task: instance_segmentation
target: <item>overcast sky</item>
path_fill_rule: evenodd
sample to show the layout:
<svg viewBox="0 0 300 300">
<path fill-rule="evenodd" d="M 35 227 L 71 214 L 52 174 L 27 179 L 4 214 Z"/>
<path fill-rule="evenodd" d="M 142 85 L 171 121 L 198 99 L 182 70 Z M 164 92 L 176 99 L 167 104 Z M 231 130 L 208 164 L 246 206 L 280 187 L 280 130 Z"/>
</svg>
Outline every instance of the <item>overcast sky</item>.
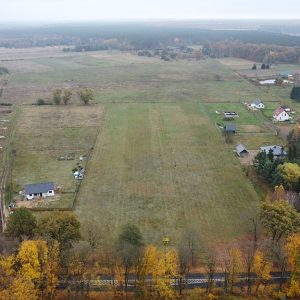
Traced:
<svg viewBox="0 0 300 300">
<path fill-rule="evenodd" d="M 56 22 L 67 21 L 96 21 L 119 20 L 160 19 L 166 18 L 171 19 L 203 19 L 230 18 L 240 19 L 244 18 L 265 19 L 272 19 L 276 18 L 289 19 L 298 19 L 300 10 L 300 0 L 279 1 L 275 0 L 171 0 L 65 0 L 0 0 L 1 17 L 0 21 L 19 22 L 27 21 L 34 22 L 47 22 L 52 21 Z"/>
</svg>

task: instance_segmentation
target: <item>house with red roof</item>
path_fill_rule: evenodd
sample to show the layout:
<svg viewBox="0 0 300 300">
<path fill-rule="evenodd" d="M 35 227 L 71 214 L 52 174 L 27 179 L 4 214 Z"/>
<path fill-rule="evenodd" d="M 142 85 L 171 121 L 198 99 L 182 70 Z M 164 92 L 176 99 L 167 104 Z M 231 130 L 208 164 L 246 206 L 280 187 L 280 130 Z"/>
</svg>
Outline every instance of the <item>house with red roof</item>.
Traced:
<svg viewBox="0 0 300 300">
<path fill-rule="evenodd" d="M 273 118 L 275 121 L 279 121 L 281 122 L 286 121 L 291 119 L 291 118 L 287 112 L 286 112 L 284 108 L 280 107 L 276 109 L 273 113 Z"/>
</svg>

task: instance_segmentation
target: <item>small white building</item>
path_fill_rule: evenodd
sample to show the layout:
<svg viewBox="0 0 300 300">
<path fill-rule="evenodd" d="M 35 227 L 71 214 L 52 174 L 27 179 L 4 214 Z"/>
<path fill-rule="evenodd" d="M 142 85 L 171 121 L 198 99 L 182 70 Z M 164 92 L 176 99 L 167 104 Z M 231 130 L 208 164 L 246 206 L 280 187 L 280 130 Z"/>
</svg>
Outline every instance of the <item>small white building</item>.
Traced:
<svg viewBox="0 0 300 300">
<path fill-rule="evenodd" d="M 291 118 L 287 112 L 286 112 L 284 108 L 280 107 L 276 109 L 273 113 L 273 119 L 276 121 L 282 122 L 285 121 L 292 119 Z"/>
<path fill-rule="evenodd" d="M 44 197 L 42 198 L 50 197 L 55 195 L 54 187 L 54 183 L 53 182 L 49 182 L 47 183 L 29 184 L 25 185 L 25 193 L 27 200 L 32 200 L 33 198 L 37 198 Z"/>
<path fill-rule="evenodd" d="M 261 101 L 263 100 L 257 99 L 253 101 L 250 106 L 253 108 L 260 109 L 266 108 L 265 107 L 265 106 L 263 102 Z"/>
<path fill-rule="evenodd" d="M 261 86 L 262 85 L 275 85 L 276 83 L 276 79 L 271 79 L 267 80 L 264 80 L 259 82 Z"/>
</svg>

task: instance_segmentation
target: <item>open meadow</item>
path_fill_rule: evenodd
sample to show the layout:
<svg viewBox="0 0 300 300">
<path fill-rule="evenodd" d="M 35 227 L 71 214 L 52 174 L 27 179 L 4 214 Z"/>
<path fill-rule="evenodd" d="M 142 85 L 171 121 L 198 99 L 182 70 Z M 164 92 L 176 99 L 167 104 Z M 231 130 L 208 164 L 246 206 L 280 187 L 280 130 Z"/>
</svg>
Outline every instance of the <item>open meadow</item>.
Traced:
<svg viewBox="0 0 300 300">
<path fill-rule="evenodd" d="M 111 104 L 107 106 L 103 128 L 90 161 L 87 176 L 82 185 L 76 211 L 85 226 L 96 229 L 104 237 L 113 238 L 124 223 L 131 222 L 139 226 L 147 241 L 159 244 L 163 236 L 169 236 L 174 244 L 180 240 L 180 234 L 191 228 L 206 242 L 226 239 L 241 235 L 248 229 L 250 218 L 259 199 L 251 184 L 244 174 L 231 146 L 226 145 L 223 138 L 198 105 L 194 103 L 182 104 Z"/>
<path fill-rule="evenodd" d="M 75 211 L 81 221 L 83 234 L 94 229 L 101 237 L 104 244 L 113 240 L 124 223 L 130 222 L 139 226 L 147 242 L 159 245 L 164 236 L 170 237 L 172 243 L 178 243 L 182 234 L 190 231 L 206 245 L 243 237 L 249 230 L 250 218 L 254 216 L 260 199 L 234 152 L 236 144 L 243 142 L 250 149 L 257 149 L 263 144 L 284 143 L 265 123 L 269 121 L 266 116 L 247 110 L 243 104 L 259 97 L 268 101 L 281 101 L 279 96 L 274 100 L 273 95 L 244 79 L 227 65 L 216 60 L 180 61 L 165 62 L 157 58 L 140 57 L 133 53 L 109 52 L 70 53 L 63 55 L 55 48 L 53 53 L 35 50 L 35 55 L 26 54 L 19 65 L 17 61 L 23 53 L 17 52 L 15 61 L 12 53 L 9 60 L 0 62 L 11 71 L 11 76 L 0 101 L 14 104 L 20 111 L 13 146 L 16 151 L 12 162 L 13 172 L 13 188 L 16 195 L 26 183 L 33 182 L 53 181 L 68 193 L 61 195 L 61 199 L 40 205 L 54 207 L 71 207 L 76 189 L 76 185 L 71 172 L 80 155 L 92 154 L 86 162 L 86 174 L 76 199 Z M 215 124 L 222 120 L 216 111 L 235 111 L 241 116 L 235 121 L 238 131 L 231 144 L 226 144 L 221 129 Z M 53 89 L 70 87 L 74 94 L 69 106 L 41 106 L 33 105 L 39 97 L 51 102 Z M 95 91 L 95 98 L 92 105 L 84 106 L 76 95 L 80 87 L 92 87 Z M 67 153 L 75 153 L 76 160 L 59 161 L 58 157 Z"/>
</svg>

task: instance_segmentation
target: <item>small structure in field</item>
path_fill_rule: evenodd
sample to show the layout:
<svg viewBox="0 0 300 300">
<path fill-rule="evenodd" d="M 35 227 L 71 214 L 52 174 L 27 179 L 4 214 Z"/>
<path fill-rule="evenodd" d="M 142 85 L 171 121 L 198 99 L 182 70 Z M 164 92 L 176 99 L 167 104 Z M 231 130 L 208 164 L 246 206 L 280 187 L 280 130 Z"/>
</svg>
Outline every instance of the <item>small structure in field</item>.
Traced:
<svg viewBox="0 0 300 300">
<path fill-rule="evenodd" d="M 263 100 L 257 99 L 255 100 L 250 104 L 251 108 L 260 109 L 266 108 L 265 107 L 265 106 L 263 102 L 261 101 Z"/>
<path fill-rule="evenodd" d="M 235 134 L 236 132 L 236 125 L 234 124 L 227 124 L 225 127 L 225 133 L 230 134 Z"/>
<path fill-rule="evenodd" d="M 287 152 L 284 149 L 284 147 L 277 145 L 272 145 L 268 146 L 264 146 L 260 147 L 260 149 L 261 151 L 266 153 L 267 155 L 271 151 L 273 152 L 273 156 L 277 158 L 287 156 Z"/>
<path fill-rule="evenodd" d="M 67 153 L 63 155 L 59 157 L 58 156 L 58 160 L 62 161 L 63 160 L 74 160 L 75 158 L 75 153 Z"/>
<path fill-rule="evenodd" d="M 276 79 L 267 79 L 269 80 L 265 80 L 259 81 L 260 86 L 261 85 L 275 85 L 276 83 Z"/>
<path fill-rule="evenodd" d="M 239 115 L 235 112 L 224 112 L 224 119 L 233 119 L 239 117 Z"/>
<path fill-rule="evenodd" d="M 276 109 L 273 113 L 273 119 L 276 121 L 282 122 L 285 121 L 292 119 L 291 118 L 287 112 L 286 112 L 284 108 L 280 107 Z"/>
<path fill-rule="evenodd" d="M 295 78 L 294 77 L 293 72 L 289 71 L 282 71 L 284 72 L 280 72 L 280 73 L 276 75 L 283 79 L 291 80 Z"/>
<path fill-rule="evenodd" d="M 42 197 L 44 198 L 54 196 L 55 194 L 54 190 L 55 190 L 53 182 L 46 182 L 48 183 L 29 184 L 25 185 L 25 193 L 27 200 L 31 200 L 34 198 L 38 198 Z"/>
<path fill-rule="evenodd" d="M 247 149 L 241 144 L 240 144 L 236 146 L 236 152 L 239 157 L 245 157 L 249 155 L 249 153 Z"/>
</svg>

